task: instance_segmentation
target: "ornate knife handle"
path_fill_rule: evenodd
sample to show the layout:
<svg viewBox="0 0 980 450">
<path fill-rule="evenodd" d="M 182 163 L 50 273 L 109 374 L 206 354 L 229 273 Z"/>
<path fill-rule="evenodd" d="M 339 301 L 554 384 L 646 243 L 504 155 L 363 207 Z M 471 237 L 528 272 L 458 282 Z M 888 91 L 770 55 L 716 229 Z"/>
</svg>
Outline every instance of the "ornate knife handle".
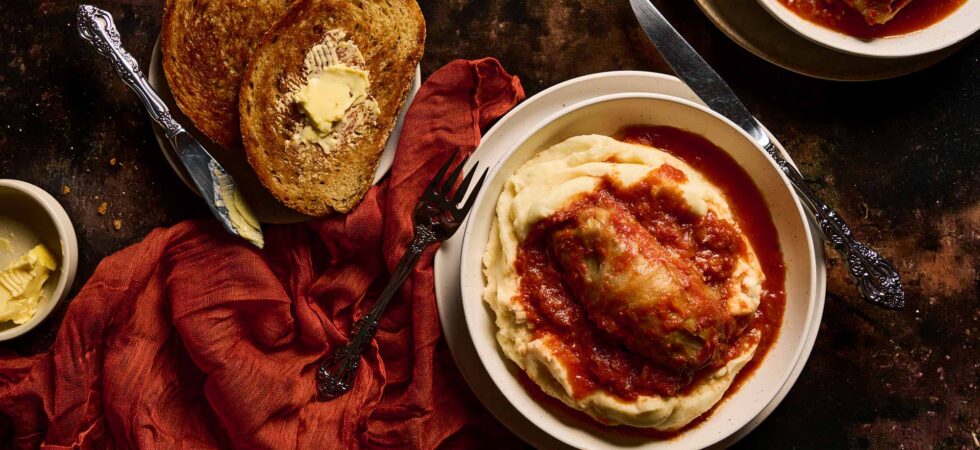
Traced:
<svg viewBox="0 0 980 450">
<path fill-rule="evenodd" d="M 82 4 L 77 11 L 77 27 L 79 35 L 96 49 L 98 53 L 107 58 L 116 72 L 127 85 L 134 90 L 154 121 L 164 130 L 168 138 L 172 140 L 175 135 L 184 131 L 183 127 L 173 119 L 166 105 L 148 84 L 134 57 L 127 52 L 122 46 L 120 36 L 111 15 L 106 11 L 90 5 Z"/>
<path fill-rule="evenodd" d="M 769 140 L 764 147 L 789 179 L 804 204 L 810 212 L 824 237 L 843 257 L 850 277 L 857 287 L 866 301 L 876 305 L 891 309 L 898 309 L 904 306 L 905 296 L 899 274 L 894 266 L 873 250 L 853 237 L 851 230 L 838 213 L 820 200 L 807 184 L 801 173 L 784 159 Z"/>
</svg>

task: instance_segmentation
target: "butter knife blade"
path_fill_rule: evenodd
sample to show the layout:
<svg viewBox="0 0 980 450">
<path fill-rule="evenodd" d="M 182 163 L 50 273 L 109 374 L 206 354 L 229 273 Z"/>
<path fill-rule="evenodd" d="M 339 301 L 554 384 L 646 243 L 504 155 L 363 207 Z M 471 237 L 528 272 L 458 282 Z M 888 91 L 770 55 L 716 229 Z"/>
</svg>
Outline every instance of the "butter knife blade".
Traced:
<svg viewBox="0 0 980 450">
<path fill-rule="evenodd" d="M 229 233 L 243 238 L 259 248 L 264 247 L 264 239 L 260 225 L 255 219 L 248 205 L 241 196 L 232 176 L 204 149 L 202 145 L 187 132 L 182 130 L 169 138 L 192 180 L 213 213 Z"/>
<path fill-rule="evenodd" d="M 751 136 L 769 155 L 787 178 L 820 231 L 823 238 L 842 255 L 850 277 L 868 303 L 890 309 L 899 309 L 905 305 L 905 295 L 899 275 L 894 266 L 869 247 L 854 238 L 850 228 L 839 214 L 817 196 L 809 187 L 802 174 L 779 153 L 763 128 L 728 85 L 676 30 L 649 0 L 630 0 L 631 6 L 644 32 L 658 49 L 670 67 L 710 108 L 733 122 Z"/>
<path fill-rule="evenodd" d="M 758 122 L 728 85 L 676 30 L 649 0 L 630 0 L 631 6 L 644 32 L 657 48 L 673 71 L 713 110 L 723 115 L 744 130 L 764 147 L 769 143 L 769 139 Z"/>
<path fill-rule="evenodd" d="M 260 225 L 254 218 L 248 205 L 243 199 L 233 178 L 181 125 L 174 120 L 165 104 L 147 82 L 135 59 L 122 46 L 119 34 L 109 13 L 96 7 L 84 4 L 79 6 L 77 13 L 77 27 L 80 36 L 95 48 L 98 53 L 107 58 L 118 75 L 137 95 L 154 122 L 161 127 L 213 214 L 229 233 L 243 238 L 262 249 L 264 241 Z"/>
</svg>

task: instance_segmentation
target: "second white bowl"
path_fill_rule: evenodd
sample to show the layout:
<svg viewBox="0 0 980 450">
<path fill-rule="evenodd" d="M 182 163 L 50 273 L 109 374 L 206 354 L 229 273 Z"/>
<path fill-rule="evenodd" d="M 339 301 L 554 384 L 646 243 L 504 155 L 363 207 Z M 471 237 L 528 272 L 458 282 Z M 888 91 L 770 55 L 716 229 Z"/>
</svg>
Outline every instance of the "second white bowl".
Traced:
<svg viewBox="0 0 980 450">
<path fill-rule="evenodd" d="M 907 34 L 875 39 L 864 39 L 848 35 L 822 26 L 804 19 L 777 0 L 757 0 L 767 11 L 786 26 L 807 39 L 827 47 L 843 52 L 863 56 L 878 58 L 903 58 L 935 52 L 951 46 L 968 38 L 980 29 L 980 2 L 973 0 L 968 1 L 942 20 L 923 29 Z"/>
</svg>

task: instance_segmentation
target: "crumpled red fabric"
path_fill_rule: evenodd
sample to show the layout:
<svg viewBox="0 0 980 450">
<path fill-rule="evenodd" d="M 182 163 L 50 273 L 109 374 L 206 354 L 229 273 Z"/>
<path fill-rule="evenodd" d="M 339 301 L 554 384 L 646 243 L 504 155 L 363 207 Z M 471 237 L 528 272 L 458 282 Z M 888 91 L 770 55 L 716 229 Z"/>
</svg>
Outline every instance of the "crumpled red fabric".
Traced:
<svg viewBox="0 0 980 450">
<path fill-rule="evenodd" d="M 352 392 L 328 403 L 316 401 L 314 372 L 321 357 L 346 341 L 352 322 L 369 308 L 411 238 L 411 212 L 421 191 L 456 146 L 468 151 L 478 146 L 481 131 L 524 98 L 521 84 L 493 59 L 453 62 L 436 72 L 425 83 L 409 111 L 390 177 L 369 192 L 355 211 L 302 225 L 266 227 L 266 249 L 262 252 L 225 233 L 215 221 L 189 221 L 150 233 L 142 242 L 106 258 L 71 303 L 51 351 L 34 357 L 0 356 L 0 431 L 0 447 L 91 448 L 404 448 L 473 447 L 502 444 L 513 437 L 489 417 L 465 386 L 441 337 L 433 286 L 432 247 L 427 251 L 381 321 L 378 335 L 365 354 Z"/>
</svg>

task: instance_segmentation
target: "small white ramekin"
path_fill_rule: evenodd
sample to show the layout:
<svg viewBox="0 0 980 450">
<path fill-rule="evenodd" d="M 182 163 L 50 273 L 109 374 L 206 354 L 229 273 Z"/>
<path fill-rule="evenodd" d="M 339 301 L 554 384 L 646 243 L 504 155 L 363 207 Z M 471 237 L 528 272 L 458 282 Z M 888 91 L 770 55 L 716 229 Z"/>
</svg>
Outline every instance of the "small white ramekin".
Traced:
<svg viewBox="0 0 980 450">
<path fill-rule="evenodd" d="M 53 272 L 44 286 L 44 295 L 34 316 L 28 321 L 22 324 L 14 324 L 7 322 L 0 324 L 0 341 L 5 341 L 19 336 L 31 330 L 47 317 L 60 301 L 67 296 L 75 277 L 78 261 L 78 246 L 74 228 L 66 212 L 56 199 L 39 187 L 22 181 L 7 179 L 0 179 L 0 237 L 11 240 L 11 252 L 0 252 L 0 270 L 25 251 L 40 243 L 44 244 L 58 259 L 58 269 Z"/>
</svg>

